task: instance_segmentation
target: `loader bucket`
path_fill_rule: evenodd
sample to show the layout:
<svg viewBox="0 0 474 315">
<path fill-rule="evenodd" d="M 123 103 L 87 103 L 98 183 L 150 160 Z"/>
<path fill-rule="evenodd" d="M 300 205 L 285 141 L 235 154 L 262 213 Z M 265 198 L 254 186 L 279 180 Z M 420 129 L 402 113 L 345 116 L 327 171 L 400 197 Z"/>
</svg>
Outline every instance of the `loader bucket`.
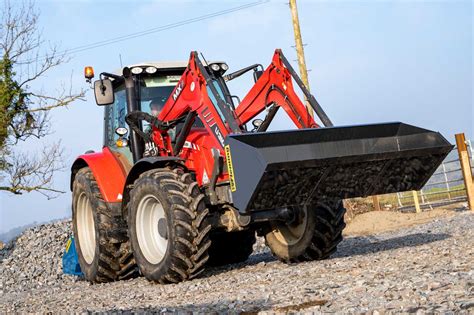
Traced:
<svg viewBox="0 0 474 315">
<path fill-rule="evenodd" d="M 226 156 L 232 194 L 234 204 L 243 215 L 255 211 L 274 209 L 313 203 L 326 198 L 350 198 L 421 189 L 453 147 L 440 133 L 397 122 L 369 125 L 351 126 L 231 135 L 226 138 Z"/>
</svg>

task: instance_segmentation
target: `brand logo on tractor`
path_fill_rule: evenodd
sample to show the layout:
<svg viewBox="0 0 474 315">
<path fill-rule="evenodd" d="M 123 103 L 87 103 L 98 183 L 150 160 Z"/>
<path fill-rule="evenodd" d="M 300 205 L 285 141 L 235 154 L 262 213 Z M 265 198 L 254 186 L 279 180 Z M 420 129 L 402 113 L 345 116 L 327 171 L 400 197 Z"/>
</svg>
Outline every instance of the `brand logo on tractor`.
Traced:
<svg viewBox="0 0 474 315">
<path fill-rule="evenodd" d="M 224 146 L 224 138 L 221 133 L 216 124 L 214 130 L 214 131 L 221 145 Z"/>
<path fill-rule="evenodd" d="M 181 93 L 184 87 L 184 82 L 182 81 L 180 81 L 177 86 L 172 96 L 174 101 L 176 101 L 179 96 Z"/>
</svg>

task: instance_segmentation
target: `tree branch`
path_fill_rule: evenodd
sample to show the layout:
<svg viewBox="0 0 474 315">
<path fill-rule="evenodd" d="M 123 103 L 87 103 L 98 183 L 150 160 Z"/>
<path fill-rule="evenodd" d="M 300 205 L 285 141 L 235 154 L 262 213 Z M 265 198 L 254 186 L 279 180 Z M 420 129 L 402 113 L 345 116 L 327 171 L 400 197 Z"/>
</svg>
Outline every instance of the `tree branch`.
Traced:
<svg viewBox="0 0 474 315">
<path fill-rule="evenodd" d="M 63 156 L 63 151 L 59 142 L 50 147 L 44 148 L 41 154 L 18 154 L 13 158 L 7 158 L 7 162 L 12 166 L 5 172 L 7 176 L 6 181 L 9 184 L 0 186 L 0 190 L 9 192 L 15 194 L 20 194 L 35 191 L 41 193 L 50 199 L 55 198 L 64 191 L 59 190 L 52 187 L 53 179 L 55 173 L 64 169 L 65 167 Z"/>
<path fill-rule="evenodd" d="M 41 139 L 51 132 L 48 113 L 53 109 L 67 106 L 76 101 L 80 100 L 84 101 L 85 90 L 73 91 L 71 82 L 68 90 L 64 85 L 53 94 L 40 91 L 32 91 L 30 85 L 43 76 L 50 70 L 70 60 L 55 46 L 44 47 L 45 42 L 38 28 L 39 15 L 36 10 L 33 2 L 29 0 L 15 1 L 3 0 L 3 5 L 0 24 L 0 51 L 1 55 L 0 64 L 0 191 L 19 194 L 35 191 L 44 195 L 49 198 L 53 198 L 63 192 L 52 187 L 54 175 L 64 168 L 63 150 L 59 143 L 44 148 L 42 154 L 20 154 L 14 146 L 20 141 Z"/>
<path fill-rule="evenodd" d="M 34 108 L 26 110 L 31 113 L 41 111 L 48 111 L 55 108 L 67 106 L 73 102 L 77 100 L 85 101 L 85 90 L 81 90 L 80 93 L 72 95 L 63 96 L 59 98 L 35 93 L 29 93 L 29 95 L 37 98 L 43 101 L 51 101 L 54 103 Z"/>
</svg>

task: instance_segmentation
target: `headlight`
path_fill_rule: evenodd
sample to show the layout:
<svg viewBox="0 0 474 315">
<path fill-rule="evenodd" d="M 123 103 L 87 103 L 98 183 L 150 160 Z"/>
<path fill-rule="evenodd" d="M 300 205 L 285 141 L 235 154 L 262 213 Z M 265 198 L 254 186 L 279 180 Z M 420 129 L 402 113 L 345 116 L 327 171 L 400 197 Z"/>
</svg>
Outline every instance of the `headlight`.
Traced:
<svg viewBox="0 0 474 315">
<path fill-rule="evenodd" d="M 157 72 L 158 69 L 156 67 L 150 66 L 149 68 L 148 66 L 145 70 L 145 72 L 149 74 L 153 74 Z"/>
<path fill-rule="evenodd" d="M 213 71 L 218 71 L 222 68 L 218 65 L 220 64 L 211 64 L 210 67 Z"/>
<path fill-rule="evenodd" d="M 143 68 L 139 67 L 135 67 L 131 69 L 131 71 L 132 73 L 137 75 L 142 73 L 143 72 Z"/>
<path fill-rule="evenodd" d="M 228 66 L 227 64 L 223 63 L 219 65 L 221 66 L 220 67 L 223 71 L 227 71 L 229 67 Z"/>
</svg>

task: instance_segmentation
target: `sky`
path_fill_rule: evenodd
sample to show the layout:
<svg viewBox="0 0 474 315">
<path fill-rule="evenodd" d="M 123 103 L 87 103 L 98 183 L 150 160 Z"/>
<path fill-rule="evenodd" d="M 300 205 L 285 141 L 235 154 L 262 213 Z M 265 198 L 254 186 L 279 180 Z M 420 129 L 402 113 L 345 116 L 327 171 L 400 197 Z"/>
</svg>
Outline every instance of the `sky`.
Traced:
<svg viewBox="0 0 474 315">
<path fill-rule="evenodd" d="M 311 1 L 298 0 L 299 14 L 311 90 L 335 125 L 344 125 L 400 121 L 440 132 L 453 143 L 455 133 L 464 132 L 467 138 L 474 139 L 472 32 L 473 9 L 470 1 Z M 297 70 L 290 10 L 286 0 L 272 0 L 258 6 L 137 38 L 73 54 L 69 62 L 47 73 L 31 87 L 54 94 L 62 84 L 72 84 L 74 89 L 89 88 L 83 77 L 83 66 L 92 65 L 97 73 L 120 69 L 120 56 L 124 65 L 147 61 L 164 61 L 187 60 L 192 49 L 201 51 L 208 60 L 225 60 L 230 67 L 229 72 L 256 63 L 269 64 L 275 48 L 281 48 Z M 236 7 L 254 1 L 64 1 L 37 1 L 36 5 L 40 12 L 40 25 L 45 40 L 65 50 Z M 66 108 L 57 109 L 51 115 L 55 133 L 40 141 L 31 141 L 21 145 L 17 150 L 34 154 L 44 146 L 60 140 L 65 149 L 67 169 L 56 176 L 55 187 L 67 192 L 50 201 L 37 193 L 16 196 L 0 192 L 0 233 L 15 227 L 34 222 L 40 222 L 71 216 L 71 194 L 69 189 L 70 167 L 77 156 L 90 149 L 100 151 L 102 145 L 103 123 L 103 108 L 95 105 L 92 91 L 88 90 L 86 102 L 79 101 Z M 253 82 L 250 75 L 234 80 L 230 85 L 231 92 L 243 97 Z M 286 117 L 278 117 L 276 126 L 282 130 L 291 127 Z"/>
</svg>

